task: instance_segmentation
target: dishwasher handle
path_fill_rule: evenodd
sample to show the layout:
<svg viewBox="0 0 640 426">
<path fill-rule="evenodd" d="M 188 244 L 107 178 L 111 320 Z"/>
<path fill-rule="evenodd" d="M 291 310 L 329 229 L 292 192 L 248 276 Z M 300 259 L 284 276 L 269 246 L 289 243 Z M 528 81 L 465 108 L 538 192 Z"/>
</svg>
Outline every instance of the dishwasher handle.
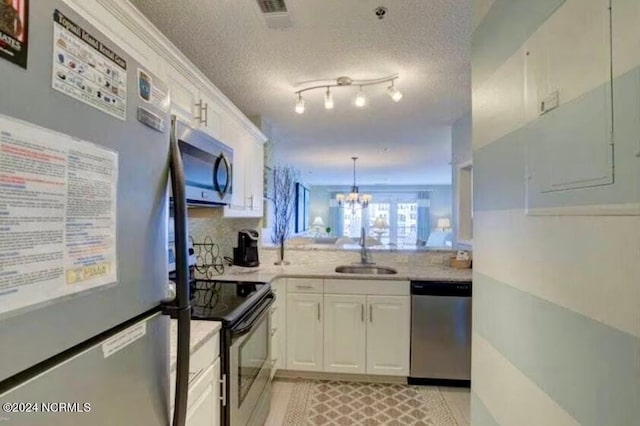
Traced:
<svg viewBox="0 0 640 426">
<path fill-rule="evenodd" d="M 472 297 L 472 283 L 468 281 L 464 282 L 444 281 L 411 281 L 411 295 L 426 296 L 441 296 L 464 297 Z"/>
</svg>

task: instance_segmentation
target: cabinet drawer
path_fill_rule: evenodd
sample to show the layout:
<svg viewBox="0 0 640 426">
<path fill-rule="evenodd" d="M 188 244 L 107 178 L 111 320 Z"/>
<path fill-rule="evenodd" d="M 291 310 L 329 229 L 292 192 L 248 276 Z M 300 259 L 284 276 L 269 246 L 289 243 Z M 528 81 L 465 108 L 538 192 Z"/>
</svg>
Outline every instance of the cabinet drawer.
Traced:
<svg viewBox="0 0 640 426">
<path fill-rule="evenodd" d="M 197 374 L 212 364 L 219 356 L 219 333 L 217 333 L 209 339 L 195 352 L 191 354 L 189 369 L 190 373 L 194 373 Z"/>
<path fill-rule="evenodd" d="M 406 296 L 410 295 L 410 281 L 392 280 L 343 279 L 325 279 L 324 288 L 326 293 L 335 294 L 349 294 L 372 295 L 383 295 Z"/>
<path fill-rule="evenodd" d="M 291 278 L 287 278 L 287 292 L 306 293 L 322 293 L 324 290 L 324 279 L 311 279 Z"/>
<path fill-rule="evenodd" d="M 190 380 L 188 394 L 188 411 L 196 400 L 211 386 L 218 382 L 214 376 L 214 365 L 210 365 L 207 369 L 200 373 L 199 375 L 194 377 L 190 375 Z M 219 360 L 215 361 L 219 363 Z"/>
</svg>

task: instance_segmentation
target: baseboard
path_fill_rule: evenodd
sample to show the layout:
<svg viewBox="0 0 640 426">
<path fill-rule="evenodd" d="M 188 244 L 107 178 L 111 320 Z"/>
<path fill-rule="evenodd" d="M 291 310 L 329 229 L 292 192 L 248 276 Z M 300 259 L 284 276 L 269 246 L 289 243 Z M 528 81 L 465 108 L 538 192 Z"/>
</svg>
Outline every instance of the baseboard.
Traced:
<svg viewBox="0 0 640 426">
<path fill-rule="evenodd" d="M 471 388 L 471 380 L 440 379 L 426 378 L 416 378 L 408 377 L 408 384 L 412 385 L 433 386 L 454 387 L 458 387 Z"/>
<path fill-rule="evenodd" d="M 324 380 L 340 381 L 361 382 L 375 383 L 398 384 L 407 384 L 407 377 L 403 376 L 368 375 L 364 374 L 329 373 L 325 372 L 298 371 L 293 370 L 278 370 L 275 375 L 275 379 L 284 380 L 301 379 Z"/>
</svg>

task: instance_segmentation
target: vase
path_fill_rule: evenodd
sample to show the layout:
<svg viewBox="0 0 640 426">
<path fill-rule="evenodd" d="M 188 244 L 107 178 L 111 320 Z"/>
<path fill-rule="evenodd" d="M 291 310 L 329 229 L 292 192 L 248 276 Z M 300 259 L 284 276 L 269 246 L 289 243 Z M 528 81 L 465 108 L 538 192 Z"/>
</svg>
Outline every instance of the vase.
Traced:
<svg viewBox="0 0 640 426">
<path fill-rule="evenodd" d="M 285 242 L 284 238 L 281 238 L 280 241 L 279 260 L 274 263 L 276 265 L 288 265 L 291 263 L 289 262 L 284 260 L 284 248 Z"/>
</svg>

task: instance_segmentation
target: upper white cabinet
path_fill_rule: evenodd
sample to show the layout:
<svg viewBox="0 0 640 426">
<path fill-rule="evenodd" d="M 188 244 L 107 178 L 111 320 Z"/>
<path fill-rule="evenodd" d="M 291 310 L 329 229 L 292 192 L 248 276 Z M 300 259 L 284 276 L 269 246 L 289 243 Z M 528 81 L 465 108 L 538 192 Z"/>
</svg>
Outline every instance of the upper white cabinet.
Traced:
<svg viewBox="0 0 640 426">
<path fill-rule="evenodd" d="M 263 165 L 264 147 L 263 141 L 243 127 L 233 122 L 223 122 L 221 141 L 233 147 L 234 151 L 232 170 L 232 192 L 231 203 L 224 210 L 224 217 L 263 217 L 263 208 L 262 204 L 264 189 Z"/>
<path fill-rule="evenodd" d="M 367 326 L 367 365 L 366 370 L 367 374 L 408 376 L 410 361 L 410 298 L 405 296 L 367 296 L 368 321 Z"/>
<path fill-rule="evenodd" d="M 170 90 L 171 100 L 171 113 L 177 116 L 180 120 L 184 121 L 193 127 L 197 127 L 197 120 L 195 120 L 195 106 L 198 101 L 198 95 L 199 91 L 196 85 L 187 78 L 177 69 L 167 63 L 165 64 L 166 72 L 166 79 Z"/>
<path fill-rule="evenodd" d="M 222 115 L 223 113 L 218 105 L 202 90 L 200 90 L 198 99 L 194 106 L 195 110 L 195 115 L 194 120 L 198 128 L 216 139 L 221 139 Z"/>
</svg>

